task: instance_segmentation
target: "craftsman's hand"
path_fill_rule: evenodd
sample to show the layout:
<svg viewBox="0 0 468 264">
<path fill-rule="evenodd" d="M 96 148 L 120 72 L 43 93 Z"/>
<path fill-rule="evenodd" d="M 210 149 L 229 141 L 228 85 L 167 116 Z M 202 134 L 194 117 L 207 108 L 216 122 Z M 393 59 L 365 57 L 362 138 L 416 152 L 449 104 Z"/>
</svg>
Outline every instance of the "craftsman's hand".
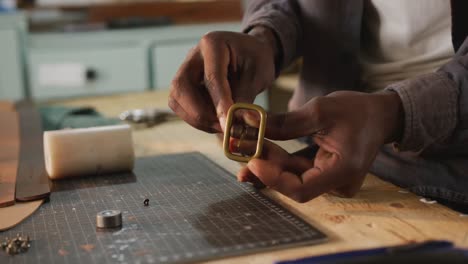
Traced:
<svg viewBox="0 0 468 264">
<path fill-rule="evenodd" d="M 360 188 L 365 176 L 379 149 L 383 144 L 391 142 L 397 139 L 402 128 L 403 118 L 401 102 L 399 97 L 396 93 L 388 92 L 373 94 L 368 94 L 353 92 L 336 92 L 327 96 L 315 98 L 296 111 L 284 114 L 269 116 L 267 123 L 267 137 L 274 139 L 291 139 L 310 135 L 319 148 L 314 159 L 300 154 L 290 154 L 271 142 L 265 142 L 261 159 L 253 159 L 238 174 L 238 179 L 242 181 L 261 182 L 267 186 L 280 192 L 299 202 L 305 202 L 327 192 L 332 192 L 347 197 L 353 196 Z"/>
<path fill-rule="evenodd" d="M 253 29 L 249 34 L 230 32 L 213 32 L 206 34 L 189 54 L 177 73 L 172 83 L 169 99 L 169 107 L 185 121 L 194 127 L 211 133 L 222 132 L 229 107 L 235 102 L 252 103 L 257 95 L 271 85 L 274 79 L 275 73 L 274 63 L 276 51 L 276 44 L 273 33 L 268 29 L 262 27 Z"/>
</svg>

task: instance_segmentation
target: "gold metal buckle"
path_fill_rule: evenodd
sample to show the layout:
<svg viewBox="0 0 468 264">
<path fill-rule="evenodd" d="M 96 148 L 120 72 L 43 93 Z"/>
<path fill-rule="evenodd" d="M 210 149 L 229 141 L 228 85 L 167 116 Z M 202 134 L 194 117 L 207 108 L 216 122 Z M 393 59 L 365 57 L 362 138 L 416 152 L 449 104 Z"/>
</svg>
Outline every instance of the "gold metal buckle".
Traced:
<svg viewBox="0 0 468 264">
<path fill-rule="evenodd" d="M 261 107 L 257 105 L 244 103 L 236 103 L 230 107 L 227 115 L 227 119 L 224 132 L 223 147 L 225 156 L 232 160 L 240 162 L 247 162 L 253 158 L 259 158 L 262 152 L 263 147 L 266 124 L 267 115 L 265 110 Z M 229 149 L 230 145 L 231 131 L 232 124 L 235 111 L 240 109 L 244 109 L 257 111 L 260 116 L 260 121 L 258 134 L 257 141 L 256 151 L 254 155 L 250 156 L 241 156 L 232 154 Z"/>
</svg>

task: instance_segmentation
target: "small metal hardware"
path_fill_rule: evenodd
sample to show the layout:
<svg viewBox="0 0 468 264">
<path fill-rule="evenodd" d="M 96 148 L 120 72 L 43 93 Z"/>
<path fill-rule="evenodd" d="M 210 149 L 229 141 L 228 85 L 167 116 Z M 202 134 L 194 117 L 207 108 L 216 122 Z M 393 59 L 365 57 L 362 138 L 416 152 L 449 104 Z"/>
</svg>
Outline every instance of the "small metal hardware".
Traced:
<svg viewBox="0 0 468 264">
<path fill-rule="evenodd" d="M 122 225 L 122 215 L 120 211 L 118 210 L 105 210 L 98 213 L 97 212 L 96 219 L 96 225 L 98 229 L 114 228 L 121 227 Z"/>
<path fill-rule="evenodd" d="M 166 121 L 177 120 L 178 117 L 173 111 L 165 109 L 131 109 L 133 110 L 128 110 L 121 113 L 118 117 L 123 121 L 125 121 L 136 124 L 145 124 L 149 126 L 157 125 Z"/>
<path fill-rule="evenodd" d="M 1 249 L 7 253 L 9 255 L 14 255 L 25 252 L 30 248 L 30 241 L 29 236 L 23 237 L 19 235 L 21 234 L 17 234 L 17 235 L 14 239 L 5 238 L 5 241 L 0 244 Z"/>
<path fill-rule="evenodd" d="M 263 147 L 266 124 L 267 115 L 264 109 L 258 105 L 242 103 L 236 103 L 230 107 L 227 116 L 226 124 L 224 132 L 223 148 L 225 156 L 232 160 L 243 162 L 247 162 L 253 158 L 257 158 L 261 155 Z M 240 139 L 238 144 L 244 139 L 254 137 L 257 139 L 256 152 L 251 156 L 242 156 L 231 153 L 230 148 L 230 140 L 231 136 L 235 136 L 235 137 Z M 240 109 L 253 110 L 257 112 L 260 116 L 260 120 L 259 129 L 247 126 L 233 126 L 234 115 L 235 111 Z"/>
<path fill-rule="evenodd" d="M 149 206 L 149 199 L 145 199 L 144 202 L 144 206 Z"/>
</svg>

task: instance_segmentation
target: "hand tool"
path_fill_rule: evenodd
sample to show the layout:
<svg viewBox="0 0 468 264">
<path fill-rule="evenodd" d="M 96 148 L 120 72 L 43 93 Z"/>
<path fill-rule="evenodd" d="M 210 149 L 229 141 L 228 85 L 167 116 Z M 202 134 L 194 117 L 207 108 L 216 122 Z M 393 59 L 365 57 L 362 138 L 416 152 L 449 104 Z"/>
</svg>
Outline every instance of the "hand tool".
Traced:
<svg viewBox="0 0 468 264">
<path fill-rule="evenodd" d="M 122 121 L 126 121 L 131 123 L 140 124 L 145 124 L 149 126 L 153 126 L 164 122 L 178 119 L 177 115 L 174 114 L 171 110 L 165 109 L 149 108 L 151 109 L 134 109 L 125 111 L 120 114 L 119 117 Z"/>
</svg>

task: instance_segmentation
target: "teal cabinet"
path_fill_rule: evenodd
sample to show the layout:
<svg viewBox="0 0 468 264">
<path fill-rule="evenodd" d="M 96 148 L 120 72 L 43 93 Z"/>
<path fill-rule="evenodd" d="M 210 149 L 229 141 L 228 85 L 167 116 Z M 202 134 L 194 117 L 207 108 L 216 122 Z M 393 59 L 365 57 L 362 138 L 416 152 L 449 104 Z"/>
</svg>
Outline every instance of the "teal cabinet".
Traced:
<svg viewBox="0 0 468 264">
<path fill-rule="evenodd" d="M 43 100 L 57 98 L 139 91 L 147 89 L 168 89 L 171 81 L 190 48 L 194 46 L 205 33 L 214 30 L 223 30 L 238 31 L 241 26 L 237 23 L 222 23 L 220 24 L 194 25 L 186 25 L 124 30 L 114 30 L 94 32 L 71 33 L 53 33 L 31 34 L 28 39 L 28 73 L 30 81 L 30 90 L 33 98 Z"/>
<path fill-rule="evenodd" d="M 177 42 L 160 44 L 156 45 L 151 49 L 153 86 L 157 90 L 169 89 L 172 80 L 189 52 L 198 42 L 192 39 L 192 41 Z M 258 95 L 254 103 L 268 109 L 268 92 L 264 92 Z"/>
<path fill-rule="evenodd" d="M 20 58 L 20 43 L 17 30 L 7 29 L 4 30 L 0 29 L 0 67 L 0 100 L 16 100 L 21 99 L 24 95 L 24 89 L 21 59 Z"/>
<path fill-rule="evenodd" d="M 151 50 L 153 86 L 156 90 L 169 89 L 172 80 L 191 49 L 198 43 L 198 39 L 192 39 L 194 40 L 177 41 L 166 43 L 160 43 L 153 46 Z M 259 105 L 267 109 L 268 107 L 268 95 L 266 91 L 258 95 L 254 103 Z"/>
<path fill-rule="evenodd" d="M 190 25 L 182 25 L 151 28 L 72 33 L 44 33 L 28 34 L 25 17 L 21 14 L 13 15 L 0 15 L 0 99 L 20 99 L 26 97 L 41 100 L 70 97 L 88 96 L 127 92 L 140 91 L 151 89 L 168 89 L 175 74 L 191 48 L 196 45 L 201 37 L 207 32 L 216 30 L 231 31 L 239 31 L 240 23 L 229 23 Z"/>
<path fill-rule="evenodd" d="M 108 47 L 90 47 L 47 49 L 31 49 L 29 53 L 29 72 L 31 87 L 31 93 L 34 98 L 39 99 L 61 98 L 66 97 L 98 95 L 123 92 L 142 91 L 149 88 L 149 74 L 147 68 L 147 50 L 145 46 L 137 45 L 130 45 L 126 46 L 113 45 Z"/>
<path fill-rule="evenodd" d="M 157 44 L 152 47 L 151 52 L 152 63 L 151 68 L 152 68 L 153 86 L 157 90 L 169 88 L 172 80 L 176 73 L 178 69 L 191 49 L 197 44 L 198 40 L 194 39 L 193 40 L 179 41 L 174 42 Z"/>
<path fill-rule="evenodd" d="M 25 33 L 26 23 L 23 14 L 2 14 L 0 17 L 0 100 L 18 100 L 24 98 L 26 90 L 24 76 L 24 59 L 23 40 Z"/>
</svg>

